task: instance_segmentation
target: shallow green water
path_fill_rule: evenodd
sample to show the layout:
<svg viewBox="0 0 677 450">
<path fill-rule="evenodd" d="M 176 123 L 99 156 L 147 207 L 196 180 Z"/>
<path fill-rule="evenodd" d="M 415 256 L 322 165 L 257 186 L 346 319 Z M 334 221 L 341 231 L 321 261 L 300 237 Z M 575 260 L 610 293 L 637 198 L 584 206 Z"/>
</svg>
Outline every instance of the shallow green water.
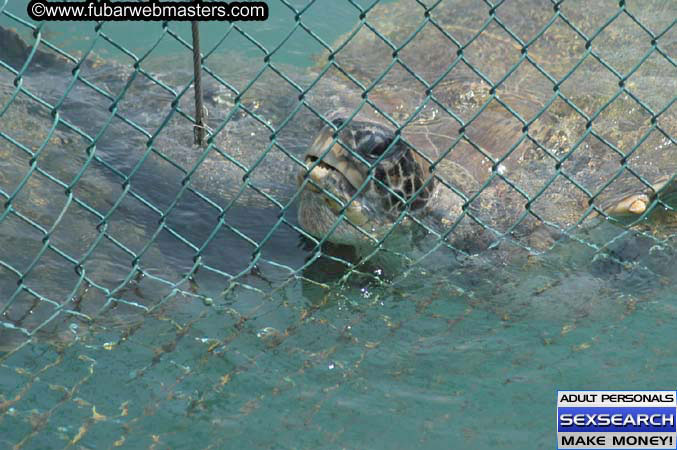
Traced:
<svg viewBox="0 0 677 450">
<path fill-rule="evenodd" d="M 289 38 L 272 57 L 272 61 L 303 66 L 312 65 L 312 54 L 322 50 L 321 44 L 296 25 L 292 8 L 302 9 L 306 3 L 301 1 L 288 2 L 288 6 L 279 1 L 269 2 L 269 19 L 264 22 L 238 22 L 232 27 L 226 22 L 201 22 L 201 42 L 203 53 L 207 53 L 218 44 L 229 31 L 231 36 L 218 46 L 218 52 L 232 52 L 253 56 L 261 56 L 261 52 L 252 40 L 272 51 L 283 39 Z M 109 22 L 102 27 L 100 32 L 136 55 L 145 55 L 159 40 L 159 44 L 152 52 L 153 57 L 164 57 L 184 52 L 189 55 L 185 47 L 156 22 Z M 316 2 L 303 13 L 303 23 L 309 24 L 318 38 L 330 44 L 342 34 L 350 31 L 357 21 L 359 12 L 355 6 L 341 4 L 334 1 L 323 0 Z M 45 28 L 45 38 L 68 52 L 83 52 L 88 50 L 93 41 L 95 22 L 51 22 Z M 26 12 L 27 0 L 7 0 L 5 10 L 27 21 L 32 22 Z M 167 29 L 186 42 L 191 42 L 190 23 L 174 22 Z M 94 48 L 103 57 L 117 59 L 127 63 L 128 57 L 110 46 L 101 44 Z M 358 1 L 354 3 L 363 7 L 369 6 L 368 2 Z"/>
<path fill-rule="evenodd" d="M 269 299 L 241 292 L 230 300 L 207 307 L 194 300 L 178 297 L 161 313 L 145 318 L 131 334 L 115 327 L 83 333 L 79 341 L 63 349 L 47 344 L 36 344 L 3 362 L 2 384 L 6 399 L 21 398 L 3 414 L 6 442 L 14 443 L 29 433 L 38 414 L 48 414 L 46 422 L 27 447 L 47 448 L 54 439 L 64 445 L 85 425 L 88 431 L 79 443 L 87 447 L 108 446 L 120 438 L 133 448 L 151 445 L 156 434 L 161 446 L 271 447 L 432 448 L 545 448 L 552 445 L 555 389 L 672 389 L 677 358 L 674 344 L 674 272 L 667 286 L 646 286 L 639 292 L 625 293 L 613 286 L 618 279 L 597 278 L 588 273 L 589 267 L 557 274 L 541 271 L 537 278 L 514 273 L 511 278 L 476 284 L 472 290 L 453 286 L 453 277 L 430 274 L 387 289 L 356 287 L 341 289 L 321 298 L 299 285 Z M 39 377 L 13 372 L 11 368 L 26 368 Z M 93 408 L 106 418 L 93 419 Z M 72 389 L 72 398 L 63 398 Z"/>
<path fill-rule="evenodd" d="M 557 389 L 674 389 L 677 361 L 674 333 L 677 313 L 677 236 L 674 231 L 662 244 L 630 235 L 613 246 L 614 260 L 601 257 L 584 245 L 566 241 L 546 255 L 503 258 L 489 253 L 461 260 L 442 250 L 402 276 L 396 266 L 366 268 L 389 282 L 354 276 L 342 284 L 335 282 L 344 270 L 321 259 L 300 274 L 327 283 L 329 289 L 299 278 L 279 287 L 289 273 L 265 262 L 242 281 L 265 292 L 237 287 L 224 295 L 225 277 L 203 269 L 196 275 L 193 295 L 179 293 L 158 304 L 168 292 L 167 286 L 148 277 L 133 280 L 119 294 L 155 310 L 145 315 L 139 306 L 118 304 L 91 325 L 64 314 L 54 322 L 52 331 L 17 349 L 16 339 L 0 350 L 0 444 L 28 448 L 78 447 L 167 448 L 551 448 L 555 442 L 555 397 Z M 191 268 L 195 251 L 164 231 L 143 260 L 151 273 L 174 281 Z M 110 219 L 111 233 L 135 250 L 153 237 L 158 216 L 130 198 Z M 161 209 L 172 203 L 182 175 L 158 159 L 142 167 L 136 188 Z M 200 243 L 212 231 L 217 215 L 193 196 L 185 196 L 169 221 L 172 228 Z M 0 225 L 4 245 L 21 242 L 0 252 L 4 261 L 25 269 L 42 244 L 40 235 L 12 217 Z M 74 282 L 73 268 L 48 251 L 27 283 L 56 298 L 67 298 Z M 252 245 L 225 231 L 203 253 L 205 263 L 228 274 L 247 267 Z M 129 271 L 132 258 L 105 241 L 88 268 L 104 287 L 116 286 Z M 101 208 L 110 207 L 122 188 L 108 169 L 93 167 L 83 179 L 78 195 Z M 264 250 L 265 259 L 299 268 L 309 256 L 295 231 L 281 226 Z M 331 42 L 358 20 L 343 4 L 320 1 L 308 17 Z M 228 217 L 229 224 L 260 242 L 278 216 L 266 208 L 238 205 Z M 78 240 L 86 241 L 98 221 L 81 211 L 68 218 L 55 242 L 60 247 L 79 255 Z M 136 161 L 132 144 L 115 146 L 123 132 L 119 132 L 100 145 L 103 158 L 124 172 Z M 72 24 L 46 32 L 53 41 L 71 50 L 79 50 L 78 32 L 88 36 L 92 29 Z M 280 62 L 301 66 L 312 65 L 312 49 L 302 39 L 285 46 Z M 274 42 L 290 28 L 288 20 L 273 21 L 249 27 L 267 43 Z M 30 203 L 24 208 L 49 225 L 62 206 L 58 201 Z M 12 171 L 27 165 L 27 159 L 14 152 L 0 167 L 2 187 L 16 183 Z M 81 164 L 80 160 L 61 165 L 63 154 L 47 152 L 40 163 L 65 177 Z M 92 288 L 81 294 L 80 311 L 88 313 L 103 305 L 103 295 Z M 60 198 L 61 192 L 47 182 L 37 182 L 30 190 L 33 199 Z M 18 279 L 4 267 L 0 273 L 0 292 L 6 299 L 14 290 Z M 605 224 L 587 232 L 606 243 L 619 230 Z M 157 29 L 148 29 L 147 41 L 127 43 L 139 53 L 156 38 Z M 114 37 L 125 41 L 137 25 L 121 25 Z M 173 57 L 170 43 L 158 53 L 157 67 Z M 22 8 L 10 0 L 9 10 L 20 13 Z M 270 5 L 272 18 L 283 7 Z M 133 117 L 152 124 L 157 118 Z M 339 26 L 324 19 L 339 17 Z M 293 208 L 286 218 L 295 221 Z M 240 48 L 236 41 L 225 48 Z"/>
</svg>

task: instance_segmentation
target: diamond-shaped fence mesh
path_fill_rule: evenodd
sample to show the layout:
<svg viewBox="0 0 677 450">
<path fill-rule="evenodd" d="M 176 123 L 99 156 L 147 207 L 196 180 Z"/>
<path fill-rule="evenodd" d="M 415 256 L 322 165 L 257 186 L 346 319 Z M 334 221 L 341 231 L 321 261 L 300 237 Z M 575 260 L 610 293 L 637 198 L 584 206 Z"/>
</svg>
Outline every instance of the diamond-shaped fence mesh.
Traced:
<svg viewBox="0 0 677 450">
<path fill-rule="evenodd" d="M 195 119 L 191 46 L 170 23 L 148 23 L 159 30 L 157 42 L 141 53 L 128 49 L 107 34 L 108 23 L 81 23 L 88 31 L 86 49 L 72 53 L 52 43 L 48 24 L 27 22 L 0 3 L 0 285 L 0 335 L 6 340 L 28 339 L 70 320 L 89 321 L 112 309 L 145 312 L 180 296 L 207 298 L 242 290 L 271 291 L 300 280 L 328 287 L 327 277 L 317 276 L 317 265 L 331 266 L 339 279 L 372 273 L 364 266 L 384 254 L 420 265 L 446 251 L 464 254 L 499 248 L 538 253 L 573 240 L 602 253 L 619 239 L 640 236 L 659 245 L 674 245 L 677 156 L 677 30 L 674 5 L 660 3 L 660 14 L 638 2 L 454 1 L 344 2 L 358 25 L 334 42 L 323 38 L 306 19 L 306 12 L 319 5 L 312 1 L 302 6 L 279 0 L 292 19 L 288 33 L 271 47 L 238 23 L 224 24 L 215 45 L 202 49 L 201 66 L 207 122 L 207 142 L 202 148 L 193 144 Z M 313 66 L 298 68 L 280 60 L 279 55 L 299 33 L 313 45 Z M 369 158 L 350 137 L 379 124 L 387 138 L 379 153 Z M 355 182 L 328 162 L 338 151 L 361 177 Z M 386 169 L 400 151 L 411 157 L 411 166 Z M 184 49 L 171 56 L 155 56 L 168 40 Z M 318 179 L 327 170 L 339 180 L 332 190 Z M 223 48 L 232 39 L 249 52 L 246 56 Z M 421 178 L 403 182 L 417 167 Z"/>
<path fill-rule="evenodd" d="M 515 433 L 525 422 L 511 411 L 502 418 L 511 431 L 485 434 L 486 424 L 464 420 L 474 416 L 492 419 L 486 407 L 532 399 L 581 368 L 664 386 L 660 373 L 675 350 L 659 338 L 672 339 L 673 305 L 656 299 L 674 296 L 674 257 L 677 244 L 677 4 L 673 1 L 440 0 L 436 1 L 270 0 L 270 12 L 287 17 L 272 38 L 263 23 L 202 23 L 200 66 L 207 142 L 195 145 L 196 123 L 192 45 L 188 23 L 144 23 L 144 43 L 137 46 L 116 31 L 119 23 L 76 22 L 65 32 L 28 20 L 12 0 L 0 2 L 0 413 L 0 443 L 20 448 L 95 446 L 182 447 L 282 446 L 315 448 L 352 440 L 373 448 L 375 430 L 401 429 L 397 444 L 404 447 L 462 442 L 471 448 L 532 447 L 533 437 Z M 350 25 L 340 32 L 325 15 L 339 14 Z M 654 303 L 644 314 L 637 312 L 639 302 Z M 607 351 L 618 341 L 634 343 Z"/>
</svg>

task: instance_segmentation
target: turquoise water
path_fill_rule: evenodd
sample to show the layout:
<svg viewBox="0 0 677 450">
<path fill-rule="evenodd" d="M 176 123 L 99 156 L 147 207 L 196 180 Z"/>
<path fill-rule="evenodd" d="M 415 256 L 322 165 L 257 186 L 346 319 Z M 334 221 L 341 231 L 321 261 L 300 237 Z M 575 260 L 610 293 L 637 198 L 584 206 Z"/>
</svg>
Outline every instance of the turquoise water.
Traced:
<svg viewBox="0 0 677 450">
<path fill-rule="evenodd" d="M 303 66 L 312 65 L 312 55 L 322 50 L 322 45 L 295 24 L 293 9 L 302 10 L 307 3 L 302 1 L 287 2 L 288 6 L 279 1 L 269 2 L 269 19 L 264 22 L 242 22 L 231 25 L 226 22 L 201 22 L 201 44 L 203 53 L 208 53 L 229 33 L 228 37 L 218 47 L 218 52 L 234 52 L 253 57 L 262 56 L 261 51 L 252 43 L 251 38 L 272 52 L 283 39 L 288 39 L 272 57 L 272 61 Z M 171 33 L 189 43 L 191 39 L 190 22 L 173 22 L 165 31 L 158 22 L 108 22 L 101 29 L 101 33 L 130 51 L 140 56 L 145 54 L 159 41 L 158 46 L 152 51 L 153 57 L 165 57 L 188 51 Z M 302 15 L 303 23 L 311 26 L 314 33 L 327 44 L 331 44 L 341 35 L 351 30 L 358 20 L 359 11 L 356 7 L 329 0 L 315 1 Z M 50 22 L 45 28 L 45 38 L 61 48 L 74 53 L 88 51 L 94 34 L 95 22 Z M 26 12 L 27 0 L 9 0 L 5 7 L 7 11 L 27 21 L 32 22 Z M 97 45 L 96 50 L 101 56 L 128 62 L 128 56 L 108 45 Z M 354 4 L 364 7 L 369 6 L 368 2 L 358 1 Z"/>
<path fill-rule="evenodd" d="M 461 260 L 442 250 L 403 275 L 397 267 L 367 266 L 370 276 L 353 276 L 345 283 L 336 282 L 345 269 L 322 258 L 284 285 L 288 272 L 266 262 L 242 280 L 262 292 L 239 286 L 224 294 L 225 278 L 217 272 L 199 271 L 189 292 L 177 293 L 160 303 L 170 288 L 148 276 L 132 280 L 119 294 L 153 310 L 145 315 L 138 305 L 117 304 L 91 324 L 63 315 L 53 329 L 21 347 L 15 340 L 0 347 L 0 437 L 2 447 L 155 448 L 551 448 L 555 443 L 555 397 L 557 389 L 674 389 L 677 366 L 674 325 L 677 314 L 677 236 L 672 229 L 662 243 L 630 235 L 611 246 L 612 260 L 584 245 L 566 241 L 544 256 L 491 252 Z M 159 217 L 133 200 L 127 198 L 110 222 L 111 233 L 136 250 L 152 237 Z M 190 269 L 194 250 L 164 231 L 143 260 L 152 274 L 174 280 Z M 133 181 L 144 196 L 163 209 L 172 202 L 182 175 L 158 159 L 141 168 L 142 181 Z M 357 23 L 356 12 L 344 3 L 326 0 L 311 7 L 306 20 L 330 43 Z M 204 253 L 204 262 L 228 274 L 248 266 L 252 247 L 244 240 L 224 231 Z M 197 242 L 209 235 L 217 214 L 194 196 L 186 196 L 169 225 Z M 0 250 L 3 260 L 24 269 L 42 245 L 42 236 L 11 216 L 0 228 L 3 245 L 19 240 L 23 251 Z M 73 268 L 48 251 L 29 281 L 58 298 L 68 297 L 73 281 Z M 281 226 L 264 250 L 266 260 L 300 268 L 310 255 L 292 229 Z M 123 188 L 110 171 L 94 167 L 84 175 L 79 197 L 110 208 Z M 227 222 L 259 242 L 266 236 L 278 213 L 258 206 L 236 205 Z M 91 268 L 105 286 L 115 286 L 129 271 L 131 257 L 105 240 Z M 105 25 L 106 33 L 141 54 L 163 33 L 158 27 L 136 24 Z M 47 38 L 73 52 L 86 50 L 92 24 L 56 24 L 45 28 Z M 293 27 L 281 4 L 271 2 L 271 21 L 245 27 L 271 47 Z M 30 189 L 40 213 L 35 220 L 49 222 L 58 215 L 60 202 L 37 201 L 62 196 L 62 190 L 38 180 Z M 100 146 L 99 154 L 121 171 L 136 163 L 135 144 L 115 146 L 121 132 Z M 284 65 L 312 66 L 314 46 L 298 35 L 276 55 Z M 81 224 L 99 223 L 80 211 L 63 226 L 68 229 L 55 237 L 56 245 L 78 252 L 77 241 L 89 239 Z M 4 188 L 29 162 L 14 154 L 0 165 L 0 185 Z M 79 293 L 78 311 L 89 313 L 105 301 L 94 288 Z M 239 38 L 223 47 L 224 60 L 236 51 L 239 62 L 258 55 Z M 153 64 L 159 68 L 179 52 L 174 39 L 163 39 Z M 57 151 L 48 152 L 39 163 L 72 176 L 73 170 Z M 18 285 L 15 275 L 1 267 L 0 294 L 6 299 Z M 586 233 L 605 243 L 618 233 L 617 228 L 604 224 Z M 205 47 L 220 39 L 219 24 L 203 28 Z M 97 101 L 82 97 L 92 123 L 97 120 Z M 96 53 L 123 62 L 129 61 L 106 46 Z M 350 249 L 330 249 L 327 253 L 351 260 Z M 21 2 L 8 2 L 7 8 L 18 15 L 23 11 Z M 188 27 L 172 24 L 170 28 L 187 38 Z M 159 119 L 140 114 L 133 119 L 150 124 Z M 26 322 L 42 311 L 25 308 Z M 63 89 L 67 82 L 56 82 L 44 91 Z M 12 24 L 3 16 L 0 25 Z"/>
<path fill-rule="evenodd" d="M 28 448 L 45 448 L 55 440 L 64 446 L 84 425 L 87 431 L 79 443 L 88 447 L 109 446 L 120 439 L 133 448 L 156 444 L 168 448 L 211 445 L 218 448 L 300 447 L 305 448 L 548 448 L 554 444 L 555 389 L 673 389 L 677 357 L 674 342 L 674 271 L 666 286 L 640 286 L 631 294 L 615 286 L 619 279 L 591 277 L 588 267 L 564 269 L 559 275 L 539 269 L 537 276 L 499 273 L 469 289 L 453 285 L 456 277 L 433 272 L 390 288 L 350 287 L 319 295 L 298 286 L 267 299 L 241 291 L 230 301 L 210 306 L 179 296 L 165 310 L 136 324 L 91 331 L 66 348 L 40 343 L 3 361 L 2 387 L 7 400 L 19 399 L 3 415 L 4 439 L 10 444 L 29 434 L 38 414 L 46 414 L 46 421 L 29 443 Z M 28 368 L 29 373 L 11 373 L 14 367 Z"/>
</svg>

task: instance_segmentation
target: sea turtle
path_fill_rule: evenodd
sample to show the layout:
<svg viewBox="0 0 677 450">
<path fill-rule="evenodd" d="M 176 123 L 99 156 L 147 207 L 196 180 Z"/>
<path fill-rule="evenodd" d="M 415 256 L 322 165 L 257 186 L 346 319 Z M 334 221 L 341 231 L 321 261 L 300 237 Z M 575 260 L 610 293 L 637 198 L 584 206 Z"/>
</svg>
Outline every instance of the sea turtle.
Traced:
<svg viewBox="0 0 677 450">
<path fill-rule="evenodd" d="M 211 145 L 203 149 L 193 145 L 191 58 L 128 59 L 129 65 L 101 59 L 93 53 L 68 59 L 31 35 L 24 39 L 0 25 L 0 133 L 0 184 L 5 202 L 32 166 L 53 177 L 35 174 L 22 189 L 28 218 L 50 233 L 51 244 L 78 259 L 94 246 L 102 228 L 114 257 L 123 278 L 110 280 L 110 268 L 89 258 L 89 280 L 114 291 L 134 265 L 161 271 L 163 277 L 175 282 L 199 265 L 219 274 L 215 283 L 222 289 L 223 272 L 234 279 L 253 271 L 252 256 L 268 258 L 271 267 L 305 267 L 305 252 L 279 252 L 280 242 L 295 248 L 298 235 L 355 246 L 376 242 L 392 231 L 426 228 L 463 249 L 481 249 L 508 236 L 535 249 L 547 246 L 551 235 L 540 231 L 566 229 L 598 213 L 636 216 L 658 199 L 656 210 L 675 206 L 676 118 L 675 35 L 666 32 L 675 16 L 674 1 L 636 11 L 629 5 L 610 23 L 608 11 L 591 2 L 518 0 L 485 7 L 469 0 L 434 2 L 385 2 L 363 12 L 359 27 L 318 57 L 311 69 L 283 66 L 272 57 L 255 61 L 214 52 L 205 61 L 204 77 Z M 11 224 L 18 216 L 7 213 L 0 225 L 0 236 L 20 248 L 3 252 L 3 260 L 23 271 L 44 248 L 46 232 L 22 223 Z M 65 303 L 73 299 L 60 271 L 74 276 L 72 260 L 36 266 L 34 292 L 48 292 Z M 36 151 L 54 125 L 53 143 L 33 158 L 8 138 Z M 16 290 L 18 274 L 1 277 L 0 291 L 10 297 Z M 18 311 L 19 316 L 50 318 L 55 306 L 40 302 L 47 314 Z M 74 199 L 60 223 L 55 222 L 72 193 Z M 28 242 L 15 244 L 14 231 Z M 22 198 L 16 197 L 12 208 L 20 208 Z M 65 292 L 53 295 L 58 283 Z"/>
<path fill-rule="evenodd" d="M 532 1 L 508 2 L 490 11 L 495 20 L 485 23 L 487 10 L 460 1 L 416 6 L 421 14 L 413 14 L 405 2 L 381 5 L 368 12 L 369 26 L 336 44 L 342 50 L 330 57 L 335 77 L 343 82 L 347 108 L 327 112 L 324 126 L 304 155 L 305 167 L 297 170 L 297 182 L 302 190 L 298 215 L 301 226 L 318 239 L 357 246 L 382 240 L 396 223 L 424 225 L 461 248 L 476 249 L 511 237 L 529 248 L 547 248 L 557 234 L 596 216 L 632 224 L 648 210 L 668 210 L 673 225 L 677 194 L 677 163 L 675 94 L 677 86 L 673 59 L 643 47 L 652 37 L 624 16 L 604 28 L 603 12 L 585 5 L 586 18 L 570 4 L 547 8 Z M 658 42 L 675 53 L 675 37 Z M 588 42 L 581 33 L 594 33 L 600 26 L 604 30 Z M 652 24 L 658 31 L 671 25 L 659 21 Z M 642 65 L 634 66 L 648 54 Z"/>
<path fill-rule="evenodd" d="M 548 1 L 520 0 L 485 8 L 467 0 L 434 3 L 399 1 L 379 4 L 363 13 L 366 21 L 319 56 L 311 69 L 287 67 L 270 59 L 254 64 L 214 52 L 206 59 L 205 86 L 211 144 L 202 150 L 193 145 L 190 89 L 191 59 L 147 58 L 136 63 L 137 69 L 88 55 L 82 63 L 42 55 L 50 50 L 42 44 L 34 54 L 31 46 L 12 38 L 0 55 L 17 69 L 33 54 L 21 83 L 50 103 L 60 105 L 59 116 L 97 138 L 96 157 L 118 175 L 131 175 L 129 182 L 117 181 L 154 205 L 168 227 L 182 207 L 208 212 L 211 220 L 221 217 L 249 239 L 244 250 L 253 251 L 252 241 L 267 239 L 272 226 L 296 236 L 299 223 L 309 237 L 325 238 L 342 209 L 366 234 L 342 220 L 327 240 L 350 245 L 386 234 L 406 198 L 397 193 L 394 176 L 366 186 L 355 186 L 360 180 L 350 175 L 315 199 L 313 191 L 324 186 L 311 180 L 332 165 L 328 158 L 340 156 L 362 177 L 368 172 L 378 177 L 380 170 L 358 155 L 363 150 L 388 150 L 378 158 L 379 167 L 413 161 L 404 171 L 414 170 L 422 183 L 402 181 L 401 193 L 409 195 L 408 186 L 420 191 L 401 217 L 405 223 L 420 221 L 441 235 L 460 221 L 449 236 L 481 246 L 505 235 L 530 238 L 546 223 L 563 229 L 600 210 L 612 214 L 641 212 L 656 195 L 665 200 L 655 210 L 668 205 L 675 182 L 675 113 L 674 38 L 667 32 L 654 40 L 625 13 L 607 25 L 608 10 L 585 3 L 567 2 L 555 7 Z M 662 4 L 663 15 L 652 10 L 630 11 L 656 34 L 670 25 L 674 5 Z M 358 131 L 393 142 L 392 146 L 369 149 L 374 141 L 350 142 Z M 237 221 L 256 211 L 269 211 L 266 220 Z M 198 249 L 217 225 L 210 222 L 204 235 L 192 244 Z M 352 188 L 362 193 L 346 204 Z M 337 130 L 341 141 L 328 140 Z M 297 195 L 299 173 L 303 191 Z"/>
</svg>

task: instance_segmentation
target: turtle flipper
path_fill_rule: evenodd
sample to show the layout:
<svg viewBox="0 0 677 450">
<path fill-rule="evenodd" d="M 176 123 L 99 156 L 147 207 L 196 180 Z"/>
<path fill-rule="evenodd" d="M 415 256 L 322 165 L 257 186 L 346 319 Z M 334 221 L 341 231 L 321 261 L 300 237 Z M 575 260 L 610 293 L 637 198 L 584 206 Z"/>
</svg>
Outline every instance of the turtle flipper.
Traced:
<svg viewBox="0 0 677 450">
<path fill-rule="evenodd" d="M 668 204 L 672 206 L 677 207 L 677 174 L 670 176 L 666 176 L 659 178 L 653 187 L 657 195 Z"/>
<path fill-rule="evenodd" d="M 677 175 L 659 177 L 653 185 L 642 192 L 637 192 L 627 195 L 616 202 L 605 208 L 605 213 L 611 216 L 618 216 L 639 215 L 643 214 L 646 210 L 657 197 L 668 204 L 673 204 L 677 205 Z"/>
</svg>

